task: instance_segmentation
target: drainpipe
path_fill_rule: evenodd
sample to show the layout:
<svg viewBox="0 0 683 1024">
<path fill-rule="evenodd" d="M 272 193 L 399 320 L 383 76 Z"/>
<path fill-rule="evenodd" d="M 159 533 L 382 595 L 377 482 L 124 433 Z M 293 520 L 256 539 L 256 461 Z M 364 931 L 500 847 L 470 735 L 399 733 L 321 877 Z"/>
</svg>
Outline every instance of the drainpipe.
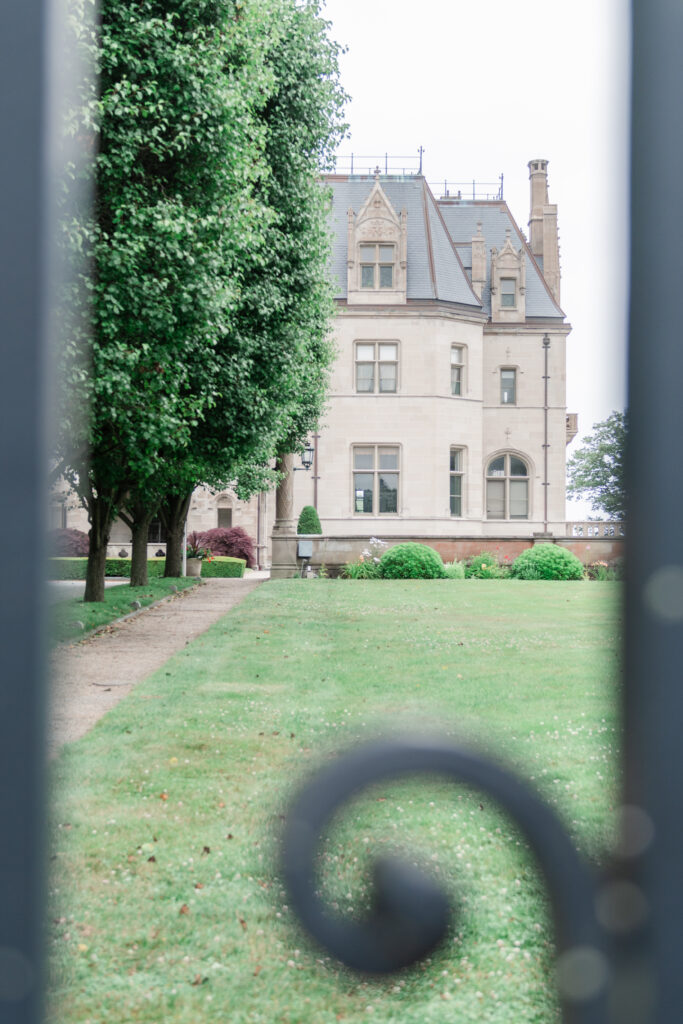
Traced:
<svg viewBox="0 0 683 1024">
<path fill-rule="evenodd" d="M 318 482 L 319 478 L 318 471 L 318 444 L 320 436 L 318 433 L 313 435 L 314 452 L 313 475 L 313 483 L 314 487 L 313 494 L 313 504 L 316 510 L 318 510 Z"/>
<path fill-rule="evenodd" d="M 550 341 L 549 335 L 545 334 L 542 342 L 544 353 L 544 440 L 543 448 L 544 452 L 544 533 L 548 534 L 548 452 L 549 448 L 548 435 L 548 383 L 549 379 L 548 368 L 548 364 Z"/>
<path fill-rule="evenodd" d="M 261 534 L 261 494 L 259 491 L 257 498 L 257 568 L 258 570 L 262 569 Z"/>
</svg>

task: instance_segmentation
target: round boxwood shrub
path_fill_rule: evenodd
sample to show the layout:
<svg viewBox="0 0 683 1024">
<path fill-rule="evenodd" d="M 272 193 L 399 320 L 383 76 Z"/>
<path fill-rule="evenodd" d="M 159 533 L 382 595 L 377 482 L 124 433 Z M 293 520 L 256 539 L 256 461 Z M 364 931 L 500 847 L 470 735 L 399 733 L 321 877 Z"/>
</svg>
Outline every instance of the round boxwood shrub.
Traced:
<svg viewBox="0 0 683 1024">
<path fill-rule="evenodd" d="M 307 505 L 302 508 L 298 521 L 297 530 L 297 534 L 322 534 L 321 524 L 316 510 L 312 505 Z"/>
<path fill-rule="evenodd" d="M 438 553 L 432 548 L 426 545 L 415 543 L 403 543 L 390 548 L 381 558 L 379 566 L 379 574 L 382 579 L 437 579 L 446 578 L 446 574 L 442 560 Z"/>
<path fill-rule="evenodd" d="M 489 552 L 483 552 L 469 559 L 465 567 L 465 578 L 494 579 L 498 579 L 501 575 L 501 571 L 496 556 Z"/>
<path fill-rule="evenodd" d="M 527 580 L 531 579 L 552 580 L 581 580 L 584 576 L 584 568 L 581 562 L 572 552 L 558 545 L 552 544 L 539 544 L 522 552 L 511 566 L 510 575 L 514 578 Z"/>
</svg>

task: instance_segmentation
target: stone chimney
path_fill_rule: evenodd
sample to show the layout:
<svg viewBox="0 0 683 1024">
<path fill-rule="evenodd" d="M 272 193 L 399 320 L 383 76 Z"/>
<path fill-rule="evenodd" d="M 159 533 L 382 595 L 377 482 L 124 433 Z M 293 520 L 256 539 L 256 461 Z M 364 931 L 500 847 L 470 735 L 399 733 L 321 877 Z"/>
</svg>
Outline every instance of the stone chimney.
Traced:
<svg viewBox="0 0 683 1024">
<path fill-rule="evenodd" d="M 475 293 L 479 299 L 481 299 L 486 280 L 486 256 L 485 239 L 482 232 L 482 222 L 477 222 L 477 234 L 472 237 L 472 286 Z"/>
<path fill-rule="evenodd" d="M 548 193 L 547 172 L 548 160 L 536 159 L 528 163 L 530 176 L 531 192 L 529 228 L 529 242 L 532 253 L 541 267 L 547 284 L 557 303 L 560 304 L 560 277 L 559 246 L 557 220 L 557 206 L 549 203 Z"/>
</svg>

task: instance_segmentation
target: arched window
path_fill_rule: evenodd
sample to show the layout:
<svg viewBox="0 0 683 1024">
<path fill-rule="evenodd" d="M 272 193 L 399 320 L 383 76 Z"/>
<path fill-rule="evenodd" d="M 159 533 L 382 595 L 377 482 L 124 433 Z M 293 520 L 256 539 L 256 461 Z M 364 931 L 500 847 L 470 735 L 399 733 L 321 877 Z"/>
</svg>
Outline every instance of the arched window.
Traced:
<svg viewBox="0 0 683 1024">
<path fill-rule="evenodd" d="M 529 519 L 529 470 L 524 460 L 513 454 L 507 453 L 496 457 L 489 462 L 486 473 L 486 511 L 487 519 Z"/>
</svg>

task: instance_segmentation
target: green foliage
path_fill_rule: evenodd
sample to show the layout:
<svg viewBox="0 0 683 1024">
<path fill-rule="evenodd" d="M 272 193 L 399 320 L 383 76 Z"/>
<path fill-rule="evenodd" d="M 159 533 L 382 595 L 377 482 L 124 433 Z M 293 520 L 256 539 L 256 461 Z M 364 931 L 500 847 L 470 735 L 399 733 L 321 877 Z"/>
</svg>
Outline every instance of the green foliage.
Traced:
<svg viewBox="0 0 683 1024">
<path fill-rule="evenodd" d="M 87 557 L 56 557 L 48 559 L 48 578 L 51 580 L 85 580 L 87 563 Z"/>
<path fill-rule="evenodd" d="M 622 580 L 624 577 L 624 568 L 623 559 L 619 558 L 610 563 L 603 560 L 597 560 L 585 566 L 585 575 L 589 580 L 608 581 Z"/>
<path fill-rule="evenodd" d="M 513 563 L 510 570 L 510 575 L 514 578 L 527 580 L 531 579 L 552 580 L 581 580 L 584 576 L 584 567 L 580 560 L 570 551 L 558 545 L 552 544 L 540 544 L 523 551 Z"/>
<path fill-rule="evenodd" d="M 455 561 L 452 563 L 446 563 L 444 566 L 446 577 L 450 579 L 465 579 L 465 564 L 461 561 Z"/>
<path fill-rule="evenodd" d="M 298 521 L 297 530 L 297 534 L 321 534 L 322 532 L 320 521 L 317 511 L 313 506 L 307 505 L 302 508 Z"/>
<path fill-rule="evenodd" d="M 627 414 L 614 411 L 605 421 L 593 425 L 593 433 L 584 439 L 584 444 L 574 452 L 568 460 L 567 469 L 568 479 L 567 496 L 571 498 L 584 498 L 590 500 L 594 511 L 601 512 L 615 519 L 624 519 L 626 514 L 625 472 L 624 459 L 628 425 Z"/>
<path fill-rule="evenodd" d="M 342 578 L 355 580 L 380 579 L 379 563 L 370 558 L 366 558 L 362 555 L 358 560 L 347 563 L 343 566 L 340 574 Z"/>
<path fill-rule="evenodd" d="M 204 578 L 243 578 L 247 561 L 243 559 L 226 556 L 212 556 L 210 560 L 202 560 L 201 575 Z"/>
<path fill-rule="evenodd" d="M 379 572 L 382 579 L 439 579 L 446 578 L 446 574 L 442 560 L 438 553 L 432 548 L 426 545 L 411 542 L 397 545 L 391 548 L 382 556 L 379 566 Z"/>
<path fill-rule="evenodd" d="M 501 568 L 495 555 L 489 552 L 483 552 L 469 559 L 468 558 L 465 568 L 465 578 L 492 579 L 499 579 L 502 575 Z"/>
<path fill-rule="evenodd" d="M 68 324 L 61 353 L 60 377 L 63 430 L 54 450 L 56 462 L 89 508 L 92 558 L 106 545 L 110 525 L 127 494 L 156 507 L 166 494 L 188 494 L 200 482 L 222 486 L 232 480 L 243 498 L 273 481 L 268 462 L 276 452 L 294 450 L 318 422 L 334 350 L 328 335 L 333 311 L 328 268 L 328 198 L 318 181 L 343 131 L 336 45 L 330 41 L 316 2 L 292 0 L 170 0 L 102 0 L 100 35 L 81 16 L 92 0 L 72 0 L 72 22 L 81 49 L 99 69 L 99 92 L 93 84 L 68 126 L 73 135 L 97 134 L 90 177 L 97 197 L 94 210 L 70 208 L 63 221 L 64 247 L 73 264 Z M 90 410 L 81 419 L 72 410 Z"/>
</svg>

